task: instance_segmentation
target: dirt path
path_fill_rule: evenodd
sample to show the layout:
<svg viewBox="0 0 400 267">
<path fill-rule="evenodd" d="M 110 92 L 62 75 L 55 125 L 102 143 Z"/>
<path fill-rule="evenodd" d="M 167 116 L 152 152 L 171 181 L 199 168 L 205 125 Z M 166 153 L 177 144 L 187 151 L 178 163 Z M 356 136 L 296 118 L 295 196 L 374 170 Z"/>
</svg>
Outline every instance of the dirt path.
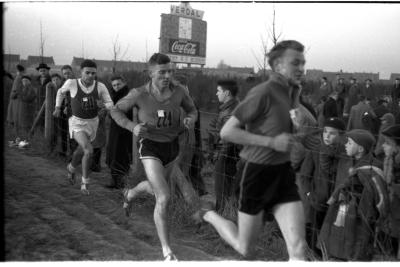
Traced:
<svg viewBox="0 0 400 267">
<path fill-rule="evenodd" d="M 161 250 L 152 218 L 152 208 L 140 203 L 135 204 L 135 213 L 129 218 L 125 217 L 121 205 L 121 194 L 116 190 L 112 191 L 103 186 L 108 182 L 105 173 L 93 175 L 90 197 L 80 194 L 79 185 L 72 186 L 67 183 L 65 176 L 65 164 L 59 164 L 53 161 L 27 154 L 14 148 L 7 148 L 4 152 L 5 162 L 4 182 L 5 186 L 4 194 L 5 212 L 5 255 L 7 261 L 33 261 L 100 260 L 113 260 L 156 261 L 162 259 Z M 195 233 L 190 230 L 186 235 L 172 235 L 172 246 L 180 260 L 223 260 L 206 253 L 199 249 L 203 244 L 199 244 Z"/>
</svg>

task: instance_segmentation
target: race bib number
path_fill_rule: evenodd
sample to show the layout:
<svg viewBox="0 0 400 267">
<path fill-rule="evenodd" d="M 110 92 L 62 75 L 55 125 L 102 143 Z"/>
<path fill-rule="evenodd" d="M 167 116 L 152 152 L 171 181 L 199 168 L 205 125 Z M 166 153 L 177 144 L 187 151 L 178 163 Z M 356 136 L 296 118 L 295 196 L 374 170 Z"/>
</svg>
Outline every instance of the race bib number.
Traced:
<svg viewBox="0 0 400 267">
<path fill-rule="evenodd" d="M 158 110 L 158 115 L 157 128 L 171 127 L 172 125 L 172 112 L 170 111 Z"/>
</svg>

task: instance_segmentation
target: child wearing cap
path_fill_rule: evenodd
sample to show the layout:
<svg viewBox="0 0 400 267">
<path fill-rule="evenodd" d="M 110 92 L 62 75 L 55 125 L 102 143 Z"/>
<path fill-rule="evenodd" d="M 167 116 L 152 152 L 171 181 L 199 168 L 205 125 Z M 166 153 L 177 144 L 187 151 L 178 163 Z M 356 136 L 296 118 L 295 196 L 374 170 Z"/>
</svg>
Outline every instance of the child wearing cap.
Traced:
<svg viewBox="0 0 400 267">
<path fill-rule="evenodd" d="M 337 166 L 339 160 L 340 150 L 343 150 L 343 146 L 340 141 L 342 138 L 345 127 L 344 121 L 336 117 L 325 119 L 323 126 L 323 132 L 319 130 L 317 135 L 318 145 L 313 147 L 305 144 L 307 151 L 301 167 L 298 182 L 300 194 L 302 198 L 307 221 L 306 234 L 306 239 L 310 248 L 314 250 L 318 255 L 321 252 L 316 248 L 317 237 L 325 216 L 327 208 L 326 202 L 331 194 L 334 188 Z"/>
<path fill-rule="evenodd" d="M 400 125 L 394 125 L 381 132 L 384 137 L 384 142 L 382 145 L 383 150 L 385 154 L 384 165 L 384 169 L 383 169 L 385 181 L 386 182 L 389 193 L 390 210 L 389 213 L 389 233 L 393 238 L 397 239 L 397 259 L 400 259 Z"/>
<path fill-rule="evenodd" d="M 360 129 L 355 129 L 346 133 L 347 141 L 345 147 L 347 155 L 353 158 L 353 165 L 350 169 L 346 179 L 332 194 L 328 201 L 329 208 L 322 227 L 318 240 L 319 247 L 325 249 L 329 256 L 345 260 L 371 260 L 373 251 L 374 233 L 380 219 L 385 217 L 387 213 L 388 201 L 388 197 L 383 178 L 383 171 L 379 168 L 379 164 L 372 155 L 372 148 L 375 143 L 375 139 L 370 132 Z"/>
</svg>

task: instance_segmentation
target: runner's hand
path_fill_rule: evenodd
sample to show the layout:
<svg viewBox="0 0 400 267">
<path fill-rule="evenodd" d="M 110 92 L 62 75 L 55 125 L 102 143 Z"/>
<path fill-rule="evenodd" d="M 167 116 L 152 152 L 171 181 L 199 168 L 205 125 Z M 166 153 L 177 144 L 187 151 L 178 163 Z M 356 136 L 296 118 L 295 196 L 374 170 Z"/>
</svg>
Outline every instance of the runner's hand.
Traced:
<svg viewBox="0 0 400 267">
<path fill-rule="evenodd" d="M 53 116 L 57 118 L 61 117 L 60 116 L 61 110 L 59 107 L 56 107 L 54 113 L 53 111 Z"/>
<path fill-rule="evenodd" d="M 186 128 L 191 129 L 193 128 L 194 124 L 193 119 L 189 117 L 187 117 L 183 119 L 183 123 Z"/>
<path fill-rule="evenodd" d="M 135 136 L 140 136 L 147 132 L 148 130 L 145 123 L 141 123 L 137 124 L 133 129 L 133 132 Z"/>
<path fill-rule="evenodd" d="M 271 147 L 275 150 L 281 152 L 285 152 L 289 150 L 291 145 L 293 141 L 292 139 L 292 135 L 291 135 L 287 133 L 283 133 L 274 137 L 273 136 Z"/>
</svg>

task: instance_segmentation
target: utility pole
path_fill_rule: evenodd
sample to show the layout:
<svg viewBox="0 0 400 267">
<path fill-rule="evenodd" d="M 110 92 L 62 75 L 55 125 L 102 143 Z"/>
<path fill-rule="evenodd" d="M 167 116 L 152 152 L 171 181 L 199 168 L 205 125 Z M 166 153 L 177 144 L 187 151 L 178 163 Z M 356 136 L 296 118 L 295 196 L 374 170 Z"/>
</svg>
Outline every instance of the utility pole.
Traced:
<svg viewBox="0 0 400 267">
<path fill-rule="evenodd" d="M 85 58 L 85 54 L 84 45 L 84 41 L 82 38 L 82 55 L 81 53 L 82 58 Z"/>
<path fill-rule="evenodd" d="M 146 37 L 146 42 L 145 46 L 146 50 L 146 63 L 148 60 L 148 48 L 147 43 L 147 39 Z"/>
<path fill-rule="evenodd" d="M 43 37 L 42 25 L 42 21 L 40 19 L 40 53 L 41 63 L 45 63 L 43 62 L 44 52 L 44 47 L 45 41 Z"/>
</svg>

